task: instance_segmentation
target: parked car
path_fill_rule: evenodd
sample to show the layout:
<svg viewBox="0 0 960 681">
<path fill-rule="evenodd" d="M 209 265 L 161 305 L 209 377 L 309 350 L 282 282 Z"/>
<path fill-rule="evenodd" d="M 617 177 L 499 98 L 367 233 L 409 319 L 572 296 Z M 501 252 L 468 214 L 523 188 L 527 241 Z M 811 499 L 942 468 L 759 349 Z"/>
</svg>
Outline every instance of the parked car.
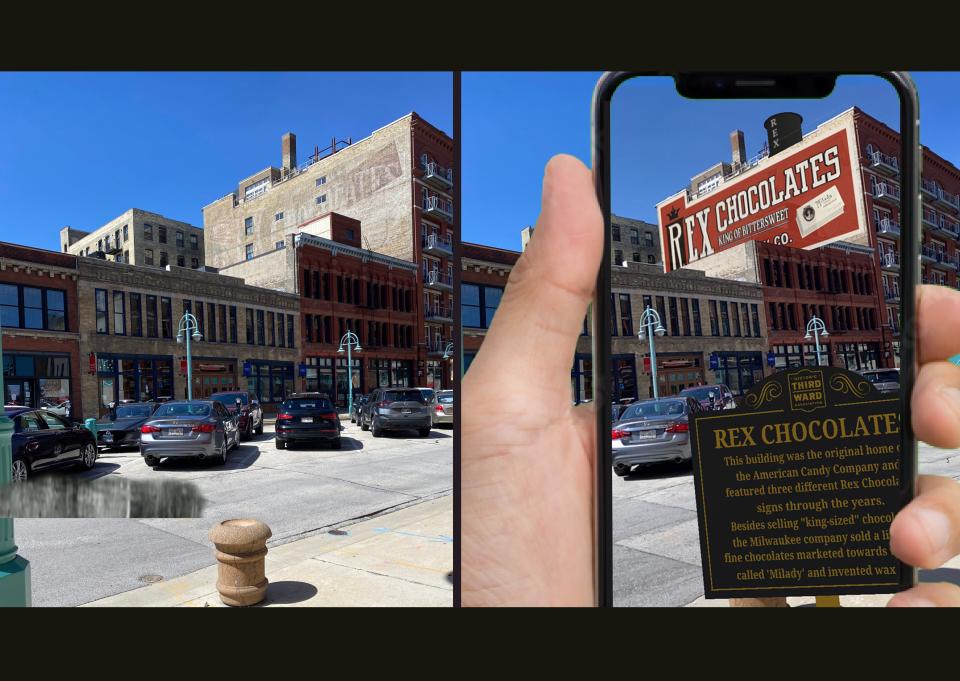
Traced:
<svg viewBox="0 0 960 681">
<path fill-rule="evenodd" d="M 330 443 L 333 448 L 337 449 L 341 448 L 341 429 L 340 420 L 335 408 L 328 396 L 320 393 L 293 393 L 280 405 L 276 419 L 275 430 L 276 449 L 285 449 L 289 444 L 312 441 L 324 441 Z"/>
<path fill-rule="evenodd" d="M 4 414 L 14 422 L 14 432 L 12 438 L 12 482 L 24 482 L 36 472 L 69 465 L 78 465 L 87 470 L 94 468 L 97 457 L 97 447 L 92 433 L 84 427 L 70 423 L 62 417 L 47 410 L 22 407 L 4 407 Z"/>
<path fill-rule="evenodd" d="M 221 402 L 212 400 L 176 400 L 161 404 L 146 423 L 141 426 L 140 452 L 148 466 L 157 467 L 164 457 L 196 457 L 202 459 L 210 458 L 220 465 L 226 463 L 229 450 L 238 446 L 240 438 L 238 416 L 231 414 Z"/>
<path fill-rule="evenodd" d="M 370 393 L 365 395 L 359 395 L 353 402 L 353 407 L 350 416 L 351 423 L 359 423 L 359 416 L 363 406 L 369 401 Z"/>
<path fill-rule="evenodd" d="M 737 405 L 733 394 L 728 386 L 721 384 L 690 387 L 681 390 L 679 396 L 690 396 L 697 400 L 702 408 L 706 410 L 719 410 L 734 409 Z"/>
<path fill-rule="evenodd" d="M 886 394 L 894 394 L 899 393 L 900 387 L 900 368 L 885 368 L 887 369 L 865 370 L 859 373 L 870 382 L 880 392 Z"/>
<path fill-rule="evenodd" d="M 688 396 L 677 396 L 655 400 L 644 400 L 630 405 L 612 427 L 612 453 L 614 472 L 620 477 L 628 475 L 634 465 L 670 461 L 679 463 L 693 460 L 689 439 L 689 416 L 705 411 L 695 398 Z"/>
<path fill-rule="evenodd" d="M 432 425 L 444 424 L 448 424 L 452 427 L 454 420 L 454 394 L 453 390 L 439 390 L 434 394 L 433 398 L 428 404 L 432 417 Z"/>
<path fill-rule="evenodd" d="M 159 405 L 150 401 L 140 403 L 128 403 L 112 407 L 107 417 L 96 422 L 96 434 L 97 444 L 107 450 L 112 450 L 129 446 L 133 447 L 139 446 L 141 433 L 140 428 L 151 416 Z"/>
<path fill-rule="evenodd" d="M 432 417 L 422 389 L 397 387 L 398 388 L 379 388 L 372 393 L 369 401 L 362 411 L 361 429 L 365 431 L 370 429 L 374 437 L 380 437 L 384 430 L 418 430 L 420 437 L 427 437 L 432 427 Z"/>
<path fill-rule="evenodd" d="M 63 417 L 69 419 L 71 415 L 71 403 L 69 399 L 63 401 L 59 403 L 45 399 L 41 399 L 39 407 Z"/>
<path fill-rule="evenodd" d="M 420 390 L 428 404 L 430 403 L 434 396 L 436 392 L 434 388 L 424 387 L 419 387 L 418 390 Z"/>
<path fill-rule="evenodd" d="M 251 393 L 244 391 L 228 391 L 211 394 L 208 399 L 221 402 L 231 414 L 237 414 L 241 439 L 250 439 L 254 433 L 260 436 L 263 432 L 263 411 L 258 401 Z"/>
</svg>

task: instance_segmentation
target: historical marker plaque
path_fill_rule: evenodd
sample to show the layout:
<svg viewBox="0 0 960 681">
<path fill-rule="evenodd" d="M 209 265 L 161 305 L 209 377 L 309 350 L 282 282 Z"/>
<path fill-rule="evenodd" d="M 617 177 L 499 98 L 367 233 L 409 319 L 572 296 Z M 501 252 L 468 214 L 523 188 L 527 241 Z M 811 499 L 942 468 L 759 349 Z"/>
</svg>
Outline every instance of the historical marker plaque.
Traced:
<svg viewBox="0 0 960 681">
<path fill-rule="evenodd" d="M 868 381 L 854 372 L 832 367 L 809 367 L 777 372 L 755 386 L 745 397 L 740 409 L 706 412 L 690 420 L 705 593 L 706 598 L 729 598 L 898 592 L 914 584 L 914 571 L 893 556 L 889 548 L 889 527 L 894 515 L 911 498 L 912 452 L 902 452 L 899 395 L 881 395 Z"/>
</svg>

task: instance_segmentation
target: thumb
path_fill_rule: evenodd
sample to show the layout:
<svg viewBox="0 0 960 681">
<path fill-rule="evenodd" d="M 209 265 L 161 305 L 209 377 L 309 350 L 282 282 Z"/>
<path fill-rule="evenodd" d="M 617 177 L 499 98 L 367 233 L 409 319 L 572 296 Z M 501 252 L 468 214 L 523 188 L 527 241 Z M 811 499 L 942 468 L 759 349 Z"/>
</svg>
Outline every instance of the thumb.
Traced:
<svg viewBox="0 0 960 681">
<path fill-rule="evenodd" d="M 569 374 L 577 342 L 595 285 L 603 249 L 603 219 L 596 195 L 591 171 L 573 156 L 560 155 L 552 158 L 546 166 L 543 187 L 541 211 L 531 240 L 512 271 L 501 301 L 480 351 L 471 366 L 482 365 L 485 384 L 491 380 L 507 383 L 518 380 L 538 382 L 538 398 L 565 395 L 569 384 Z"/>
</svg>

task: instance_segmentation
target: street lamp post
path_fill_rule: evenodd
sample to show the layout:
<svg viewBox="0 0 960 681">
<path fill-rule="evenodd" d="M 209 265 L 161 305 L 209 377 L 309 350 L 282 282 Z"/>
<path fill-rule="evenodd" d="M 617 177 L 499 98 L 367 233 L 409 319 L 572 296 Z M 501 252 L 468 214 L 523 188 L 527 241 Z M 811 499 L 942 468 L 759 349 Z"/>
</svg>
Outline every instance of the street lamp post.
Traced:
<svg viewBox="0 0 960 681">
<path fill-rule="evenodd" d="M 346 346 L 347 358 L 348 396 L 348 414 L 352 415 L 352 395 L 353 391 L 352 378 L 352 358 L 351 349 L 354 345 L 358 352 L 362 350 L 358 336 L 353 332 L 349 330 L 343 336 L 340 341 L 340 345 L 338 349 L 338 353 L 343 353 Z"/>
<path fill-rule="evenodd" d="M 197 319 L 191 312 L 185 312 L 178 325 L 178 332 L 175 340 L 179 343 L 183 343 L 185 338 L 186 345 L 187 365 L 188 390 L 187 394 L 188 400 L 192 400 L 192 369 L 191 338 L 196 341 L 200 341 L 202 337 Z"/>
<path fill-rule="evenodd" d="M 658 399 L 658 392 L 657 373 L 654 336 L 663 336 L 666 332 L 661 322 L 659 315 L 649 304 L 640 317 L 640 329 L 638 335 L 640 340 L 647 338 L 649 342 L 650 360 L 651 366 L 654 400 Z"/>
<path fill-rule="evenodd" d="M 817 358 L 817 366 L 821 366 L 819 336 L 828 337 L 829 335 L 824 322 L 814 314 L 806 326 L 806 334 L 804 337 L 805 340 L 811 340 L 811 335 L 815 341 L 816 354 Z"/>
<path fill-rule="evenodd" d="M 444 351 L 441 359 L 445 361 L 453 358 L 453 347 L 454 345 L 452 340 L 445 345 Z M 451 375 L 452 373 L 452 364 L 451 366 Z M 451 378 L 452 381 L 452 375 Z"/>
<path fill-rule="evenodd" d="M 14 518 L 0 518 L 0 607 L 27 607 L 31 605 L 30 590 L 30 578 L 29 561 L 17 555 L 18 548 L 14 541 Z M 0 410 L 0 488 L 12 483 L 12 438 L 14 427 L 13 421 Z M 0 371 L 0 407 L 5 400 L 5 391 L 2 371 Z M 2 368 L 2 326 L 0 326 L 0 368 Z"/>
</svg>

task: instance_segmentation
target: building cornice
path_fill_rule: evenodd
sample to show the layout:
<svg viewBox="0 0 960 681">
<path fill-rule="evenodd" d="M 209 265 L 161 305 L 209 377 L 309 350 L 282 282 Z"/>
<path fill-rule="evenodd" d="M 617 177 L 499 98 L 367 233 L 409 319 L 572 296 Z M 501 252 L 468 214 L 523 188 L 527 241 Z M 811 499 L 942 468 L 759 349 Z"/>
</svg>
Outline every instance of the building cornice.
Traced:
<svg viewBox="0 0 960 681">
<path fill-rule="evenodd" d="M 360 248 L 344 244 L 303 232 L 295 234 L 294 243 L 296 248 L 307 246 L 324 249 L 330 252 L 333 256 L 342 255 L 357 258 L 364 262 L 374 262 L 386 265 L 390 268 L 406 269 L 415 273 L 418 269 L 418 265 L 414 263 Z"/>
</svg>

